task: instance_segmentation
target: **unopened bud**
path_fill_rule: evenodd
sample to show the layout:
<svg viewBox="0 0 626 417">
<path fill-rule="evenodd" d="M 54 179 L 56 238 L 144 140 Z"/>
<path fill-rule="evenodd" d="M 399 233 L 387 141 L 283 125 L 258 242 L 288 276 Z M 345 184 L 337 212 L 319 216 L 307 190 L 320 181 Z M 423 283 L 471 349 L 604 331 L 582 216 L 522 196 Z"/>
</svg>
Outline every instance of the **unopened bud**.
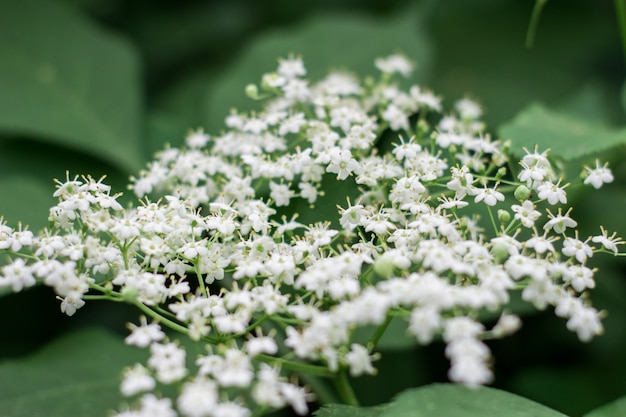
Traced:
<svg viewBox="0 0 626 417">
<path fill-rule="evenodd" d="M 514 192 L 514 196 L 517 200 L 521 201 L 525 201 L 526 200 L 530 197 L 531 193 L 530 189 L 527 186 L 523 185 L 519 185 Z"/>
<path fill-rule="evenodd" d="M 392 277 L 393 275 L 394 266 L 393 261 L 389 255 L 385 254 L 379 257 L 376 261 L 373 266 L 375 272 L 382 277 L 387 279 Z"/>
<path fill-rule="evenodd" d="M 506 210 L 502 209 L 499 209 L 497 212 L 498 220 L 499 218 L 500 223 L 505 224 L 509 222 L 511 218 L 511 217 L 510 213 Z"/>
<path fill-rule="evenodd" d="M 255 84 L 248 84 L 245 89 L 245 92 L 247 96 L 255 100 L 259 98 L 258 89 L 257 85 Z"/>
<path fill-rule="evenodd" d="M 136 302 L 137 300 L 138 295 L 139 291 L 136 287 L 128 286 L 124 286 L 121 291 L 122 298 L 127 302 L 132 304 Z"/>
<path fill-rule="evenodd" d="M 499 264 L 503 262 L 509 257 L 509 253 L 508 249 L 505 244 L 501 243 L 496 243 L 492 248 L 490 252 L 493 257 L 494 257 L 494 261 Z"/>
</svg>

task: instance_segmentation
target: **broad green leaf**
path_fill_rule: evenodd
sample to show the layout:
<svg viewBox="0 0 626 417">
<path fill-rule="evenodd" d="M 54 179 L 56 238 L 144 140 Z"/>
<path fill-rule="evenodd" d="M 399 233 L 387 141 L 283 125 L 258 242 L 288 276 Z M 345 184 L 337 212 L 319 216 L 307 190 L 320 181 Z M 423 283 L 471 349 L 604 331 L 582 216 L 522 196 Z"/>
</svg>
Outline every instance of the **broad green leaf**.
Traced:
<svg viewBox="0 0 626 417">
<path fill-rule="evenodd" d="M 621 417 L 626 416 L 626 396 L 618 399 L 606 405 L 600 407 L 584 415 L 583 417 Z"/>
<path fill-rule="evenodd" d="M 0 124 L 0 133 L 34 137 L 39 140 L 85 152 L 110 163 L 128 172 L 135 172 L 143 160 L 140 137 L 142 107 L 140 97 L 140 86 L 138 60 L 132 48 L 120 38 L 104 32 L 61 2 L 39 0 L 3 1 L 0 17 Z"/>
<path fill-rule="evenodd" d="M 312 414 L 316 417 L 379 417 L 387 405 L 368 407 L 357 407 L 339 404 L 328 404 L 323 406 Z"/>
<path fill-rule="evenodd" d="M 232 107 L 242 110 L 257 109 L 258 105 L 244 94 L 245 86 L 250 83 L 259 83 L 263 73 L 276 70 L 278 58 L 294 54 L 301 56 L 308 71 L 307 77 L 315 81 L 321 78 L 331 69 L 345 69 L 360 75 L 375 74 L 374 59 L 401 51 L 418 66 L 412 81 L 424 80 L 430 71 L 432 53 L 419 10 L 411 8 L 392 18 L 374 18 L 363 15 L 342 13 L 318 15 L 294 27 L 265 33 L 251 42 L 241 55 L 208 90 L 207 103 L 207 123 L 206 130 L 214 134 L 224 127 L 223 121 Z"/>
<path fill-rule="evenodd" d="M 560 113 L 565 113 L 569 116 L 589 123 L 602 124 L 608 123 L 612 114 L 616 113 L 613 104 L 599 85 L 593 84 L 585 84 L 571 95 L 560 102 L 556 109 Z"/>
<path fill-rule="evenodd" d="M 537 144 L 540 150 L 551 149 L 552 155 L 558 156 L 567 161 L 606 150 L 612 147 L 626 144 L 626 129 L 614 130 L 599 124 L 593 124 L 565 114 L 558 113 L 548 109 L 540 104 L 533 104 L 522 111 L 511 121 L 500 127 L 499 136 L 503 139 L 511 139 L 513 143 L 513 151 L 519 154 L 523 154 L 523 147 L 532 150 Z"/>
<path fill-rule="evenodd" d="M 0 362 L 0 417 L 30 417 L 34 416 L 59 417 L 80 417 L 105 416 L 107 411 L 117 407 L 123 400 L 119 391 L 119 386 L 122 368 L 146 359 L 146 352 L 137 348 L 126 346 L 121 339 L 103 330 L 87 328 L 62 337 L 31 356 L 23 359 Z"/>
<path fill-rule="evenodd" d="M 386 409 L 381 413 L 379 417 L 440 417 L 444 416 L 465 417 L 565 417 L 565 415 L 549 408 L 529 400 L 507 392 L 487 387 L 480 387 L 473 389 L 461 385 L 447 384 L 434 384 L 428 386 L 408 390 L 398 395 Z"/>
</svg>

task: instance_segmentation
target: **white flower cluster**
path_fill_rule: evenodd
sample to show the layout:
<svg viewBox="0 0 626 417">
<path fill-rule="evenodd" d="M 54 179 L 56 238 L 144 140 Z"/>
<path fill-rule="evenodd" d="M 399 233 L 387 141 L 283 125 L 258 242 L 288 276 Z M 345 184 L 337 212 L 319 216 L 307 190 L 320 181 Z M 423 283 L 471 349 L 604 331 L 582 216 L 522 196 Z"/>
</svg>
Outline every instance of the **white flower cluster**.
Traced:
<svg viewBox="0 0 626 417">
<path fill-rule="evenodd" d="M 132 325 L 126 343 L 150 350 L 149 362 L 126 369 L 121 387 L 124 396 L 139 397 L 136 409 L 120 412 L 118 416 L 242 417 L 288 405 L 303 415 L 313 395 L 288 374 L 310 374 L 345 381 L 345 375 L 375 374 L 376 344 L 392 318 L 402 317 L 419 344 L 440 338 L 447 344 L 445 355 L 451 360 L 449 379 L 474 386 L 492 381 L 491 354 L 484 341 L 513 333 L 522 324 L 517 316 L 505 313 L 490 330 L 478 321 L 480 312 L 506 310 L 511 291 L 522 291 L 522 298 L 540 309 L 553 306 L 557 315 L 567 319 L 567 327 L 585 341 L 602 332 L 601 314 L 589 304 L 585 292 L 595 286 L 594 270 L 584 264 L 597 252 L 618 253 L 619 238 L 606 232 L 581 241 L 567 203 L 566 189 L 545 152 L 527 152 L 518 166 L 509 155 L 508 145 L 485 135 L 480 106 L 467 98 L 456 103 L 455 112 L 443 114 L 440 98 L 418 85 L 402 90 L 396 76 L 409 76 L 413 65 L 399 54 L 375 60 L 381 77 L 361 83 L 352 73 L 333 73 L 313 85 L 306 77 L 306 70 L 300 58 L 282 59 L 276 72 L 262 76 L 261 95 L 257 86 L 248 87 L 250 95 L 266 98 L 263 111 L 247 114 L 234 112 L 226 118 L 227 132 L 212 137 L 199 130 L 188 134 L 185 148 L 166 148 L 131 185 L 143 204 L 124 210 L 106 185 L 89 177 L 58 183 L 59 204 L 49 211 L 54 227 L 36 236 L 26 230 L 0 229 L 0 246 L 12 259 L 2 269 L 0 284 L 18 291 L 39 281 L 53 287 L 62 301 L 61 309 L 70 316 L 89 299 L 107 299 L 135 304 L 143 313 L 140 325 Z M 189 362 L 183 341 L 162 331 L 163 325 L 207 346 L 204 353 Z M 597 187 L 613 179 L 607 166 L 596 166 L 583 181 Z M 180 393 L 175 401 L 155 396 L 159 385 L 177 384 Z M 353 340 L 356 327 L 378 326 L 369 342 Z M 344 400 L 350 400 L 349 387 L 340 384 Z M 314 218 L 305 224 L 297 218 Z"/>
</svg>

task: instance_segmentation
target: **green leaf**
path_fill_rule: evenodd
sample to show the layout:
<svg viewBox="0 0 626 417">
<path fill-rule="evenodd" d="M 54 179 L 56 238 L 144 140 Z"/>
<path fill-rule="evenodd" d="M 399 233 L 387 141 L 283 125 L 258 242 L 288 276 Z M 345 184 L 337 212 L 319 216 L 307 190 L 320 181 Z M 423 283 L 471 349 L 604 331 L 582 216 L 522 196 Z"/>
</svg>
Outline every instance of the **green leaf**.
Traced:
<svg viewBox="0 0 626 417">
<path fill-rule="evenodd" d="M 389 406 L 381 413 L 379 417 L 440 417 L 444 416 L 465 417 L 565 417 L 565 415 L 537 403 L 507 392 L 487 387 L 480 387 L 473 389 L 461 385 L 447 384 L 435 384 L 405 391 L 397 396 Z"/>
<path fill-rule="evenodd" d="M 122 368 L 146 359 L 146 352 L 137 348 L 126 346 L 120 338 L 100 329 L 86 328 L 65 336 L 55 341 L 37 353 L 24 359 L 7 361 L 0 363 L 0 417 L 30 417 L 40 415 L 51 417 L 59 417 L 104 416 L 108 410 L 118 406 L 122 400 L 119 387 Z"/>
<path fill-rule="evenodd" d="M 511 139 L 513 143 L 513 151 L 517 154 L 523 155 L 523 147 L 532 150 L 537 144 L 540 150 L 551 149 L 552 155 L 558 156 L 567 161 L 606 150 L 613 147 L 626 144 L 626 129 L 614 130 L 599 124 L 590 123 L 568 115 L 555 112 L 546 108 L 540 104 L 532 104 L 521 112 L 511 121 L 500 127 L 499 136 L 503 139 Z"/>
<path fill-rule="evenodd" d="M 424 25 L 419 19 L 420 11 L 412 8 L 392 18 L 384 19 L 375 19 L 364 15 L 342 13 L 319 15 L 292 28 L 268 32 L 256 38 L 244 51 L 231 67 L 227 69 L 222 77 L 218 77 L 208 90 L 207 103 L 207 132 L 217 132 L 224 127 L 223 119 L 232 107 L 241 110 L 257 109 L 259 105 L 244 94 L 244 87 L 250 83 L 259 83 L 262 74 L 276 70 L 277 58 L 284 57 L 291 53 L 302 56 L 310 79 L 317 80 L 324 76 L 331 69 L 346 69 L 362 75 L 375 73 L 374 58 L 401 51 L 418 65 L 412 82 L 425 79 L 430 71 L 432 58 L 432 53 Z"/>
<path fill-rule="evenodd" d="M 140 100 L 138 59 L 133 49 L 121 39 L 104 32 L 61 2 L 37 0 L 3 2 L 0 18 L 0 119 L 0 132 L 34 137 L 39 140 L 82 151 L 107 161 L 128 172 L 138 170 L 143 160 L 140 137 L 142 105 Z"/>
<path fill-rule="evenodd" d="M 388 405 L 369 407 L 359 407 L 337 404 L 328 404 L 323 406 L 312 414 L 316 417 L 379 417 Z"/>
<path fill-rule="evenodd" d="M 621 417 L 626 416 L 626 395 L 606 405 L 600 407 L 584 415 L 583 417 Z"/>
</svg>

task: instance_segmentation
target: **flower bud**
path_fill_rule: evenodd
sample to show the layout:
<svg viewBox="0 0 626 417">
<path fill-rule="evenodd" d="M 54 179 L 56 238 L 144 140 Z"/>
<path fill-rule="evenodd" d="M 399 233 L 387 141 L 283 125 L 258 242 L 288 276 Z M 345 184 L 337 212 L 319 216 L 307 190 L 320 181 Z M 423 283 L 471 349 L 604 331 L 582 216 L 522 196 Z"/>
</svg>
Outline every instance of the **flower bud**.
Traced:
<svg viewBox="0 0 626 417">
<path fill-rule="evenodd" d="M 490 252 L 493 257 L 494 257 L 494 261 L 499 264 L 504 262 L 509 256 L 508 248 L 507 248 L 505 244 L 501 243 L 496 243 L 492 248 Z"/>
<path fill-rule="evenodd" d="M 138 295 L 139 291 L 136 287 L 128 286 L 124 286 L 121 291 L 122 298 L 127 302 L 132 304 L 136 302 L 137 300 Z"/>
<path fill-rule="evenodd" d="M 245 89 L 245 92 L 247 96 L 255 100 L 259 98 L 258 89 L 258 87 L 254 84 L 248 84 Z"/>
<path fill-rule="evenodd" d="M 499 218 L 500 223 L 505 224 L 509 222 L 511 218 L 511 217 L 510 213 L 506 210 L 502 209 L 499 209 L 497 212 L 498 220 Z"/>
<path fill-rule="evenodd" d="M 389 255 L 385 254 L 379 257 L 376 261 L 373 266 L 375 272 L 382 277 L 386 279 L 391 278 L 393 275 L 394 266 L 393 261 Z"/>
<path fill-rule="evenodd" d="M 525 201 L 526 200 L 530 197 L 531 193 L 530 189 L 524 185 L 519 185 L 514 192 L 514 196 L 517 200 L 521 201 Z"/>
<path fill-rule="evenodd" d="M 428 133 L 430 129 L 430 127 L 427 121 L 421 119 L 417 121 L 416 128 L 416 136 L 420 137 L 424 137 L 424 135 Z"/>
</svg>

